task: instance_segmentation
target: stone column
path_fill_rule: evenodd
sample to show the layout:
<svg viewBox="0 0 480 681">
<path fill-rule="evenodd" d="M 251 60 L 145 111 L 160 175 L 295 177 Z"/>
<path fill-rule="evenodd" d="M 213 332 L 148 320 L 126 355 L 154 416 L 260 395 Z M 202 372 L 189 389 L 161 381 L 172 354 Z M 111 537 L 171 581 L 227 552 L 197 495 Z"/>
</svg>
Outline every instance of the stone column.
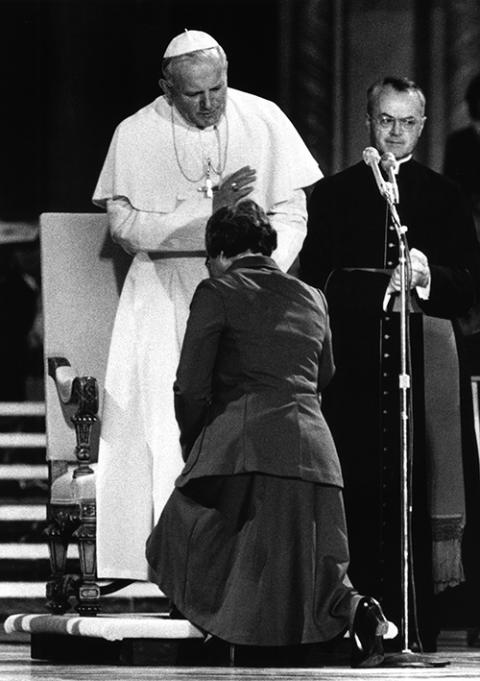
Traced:
<svg viewBox="0 0 480 681">
<path fill-rule="evenodd" d="M 288 92 L 290 105 L 289 110 L 292 119 L 310 150 L 326 174 L 332 171 L 335 157 L 341 145 L 341 136 L 338 130 L 342 123 L 339 119 L 339 109 L 341 105 L 340 91 L 338 85 L 339 74 L 334 72 L 338 66 L 335 51 L 335 27 L 344 0 L 290 0 L 289 8 L 290 32 L 290 76 Z"/>
<path fill-rule="evenodd" d="M 448 95 L 448 115 L 447 122 L 449 131 L 466 124 L 468 120 L 468 115 L 463 102 L 466 88 L 472 77 L 480 72 L 480 3 L 476 0 L 451 0 L 447 4 L 447 73 Z"/>
</svg>

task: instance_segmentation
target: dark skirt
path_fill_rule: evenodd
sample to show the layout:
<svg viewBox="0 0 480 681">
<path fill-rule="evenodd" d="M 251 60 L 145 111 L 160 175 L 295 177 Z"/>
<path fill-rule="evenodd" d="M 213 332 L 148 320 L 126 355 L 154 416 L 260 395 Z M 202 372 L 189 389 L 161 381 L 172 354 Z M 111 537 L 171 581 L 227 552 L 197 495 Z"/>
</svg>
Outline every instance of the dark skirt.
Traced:
<svg viewBox="0 0 480 681">
<path fill-rule="evenodd" d="M 339 488 L 299 480 L 259 474 L 209 477 L 191 481 L 186 487 L 175 489 L 148 541 L 146 555 L 154 573 L 152 578 L 183 615 L 202 630 L 231 643 L 258 646 L 276 646 L 327 641 L 342 633 L 348 626 L 352 590 L 346 576 L 349 558 L 342 492 Z"/>
</svg>

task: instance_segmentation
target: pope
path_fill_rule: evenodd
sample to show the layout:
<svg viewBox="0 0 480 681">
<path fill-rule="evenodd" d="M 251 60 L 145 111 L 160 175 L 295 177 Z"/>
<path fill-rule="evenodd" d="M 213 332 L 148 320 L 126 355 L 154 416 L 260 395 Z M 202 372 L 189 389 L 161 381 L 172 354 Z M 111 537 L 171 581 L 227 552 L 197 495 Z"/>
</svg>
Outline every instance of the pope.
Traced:
<svg viewBox="0 0 480 681">
<path fill-rule="evenodd" d="M 201 31 L 186 30 L 171 41 L 164 54 L 160 84 L 163 94 L 120 123 L 115 131 L 92 200 L 107 211 L 113 239 L 134 256 L 121 295 L 113 331 L 106 376 L 98 472 L 98 522 L 97 535 L 99 578 L 149 579 L 144 544 L 169 495 L 182 466 L 178 427 L 175 420 L 172 390 L 191 297 L 198 283 L 207 276 L 204 247 L 205 224 L 212 213 L 223 207 L 232 207 L 247 196 L 257 202 L 266 212 L 278 235 L 278 246 L 272 257 L 285 272 L 297 257 L 306 233 L 306 200 L 304 190 L 323 175 L 293 125 L 277 105 L 262 98 L 230 88 L 227 83 L 227 57 L 215 38 Z"/>
</svg>

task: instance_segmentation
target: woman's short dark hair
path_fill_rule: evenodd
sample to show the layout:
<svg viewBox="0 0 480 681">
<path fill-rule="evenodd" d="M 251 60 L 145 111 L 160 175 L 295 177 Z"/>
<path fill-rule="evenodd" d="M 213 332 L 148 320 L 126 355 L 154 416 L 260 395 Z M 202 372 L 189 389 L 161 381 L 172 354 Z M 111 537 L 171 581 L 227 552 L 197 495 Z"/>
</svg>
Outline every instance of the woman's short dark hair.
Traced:
<svg viewBox="0 0 480 681">
<path fill-rule="evenodd" d="M 238 203 L 233 207 L 224 207 L 215 212 L 207 222 L 206 233 L 206 249 L 209 257 L 214 258 L 223 252 L 226 257 L 231 257 L 250 250 L 254 253 L 260 253 L 269 257 L 277 245 L 277 233 L 271 225 L 267 216 L 263 209 L 252 200 L 248 199 Z"/>
</svg>

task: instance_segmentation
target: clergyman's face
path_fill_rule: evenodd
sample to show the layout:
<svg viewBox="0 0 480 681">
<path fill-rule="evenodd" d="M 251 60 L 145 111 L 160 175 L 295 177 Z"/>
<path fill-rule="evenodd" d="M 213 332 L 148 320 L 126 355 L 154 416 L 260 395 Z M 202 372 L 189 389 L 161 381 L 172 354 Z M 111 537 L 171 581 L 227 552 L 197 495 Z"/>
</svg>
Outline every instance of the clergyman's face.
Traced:
<svg viewBox="0 0 480 681">
<path fill-rule="evenodd" d="M 172 86 L 168 88 L 168 95 L 171 102 L 186 121 L 201 129 L 217 124 L 225 111 L 227 92 L 227 77 L 225 65 L 218 59 L 205 59 L 194 62 L 185 62 L 178 64 L 175 70 Z"/>
<path fill-rule="evenodd" d="M 397 159 L 401 159 L 411 154 L 415 148 L 422 132 L 425 120 L 423 105 L 416 92 L 400 92 L 388 86 L 381 91 L 374 104 L 372 115 L 367 117 L 367 124 L 370 134 L 370 143 L 382 154 L 388 152 L 393 153 Z"/>
</svg>

